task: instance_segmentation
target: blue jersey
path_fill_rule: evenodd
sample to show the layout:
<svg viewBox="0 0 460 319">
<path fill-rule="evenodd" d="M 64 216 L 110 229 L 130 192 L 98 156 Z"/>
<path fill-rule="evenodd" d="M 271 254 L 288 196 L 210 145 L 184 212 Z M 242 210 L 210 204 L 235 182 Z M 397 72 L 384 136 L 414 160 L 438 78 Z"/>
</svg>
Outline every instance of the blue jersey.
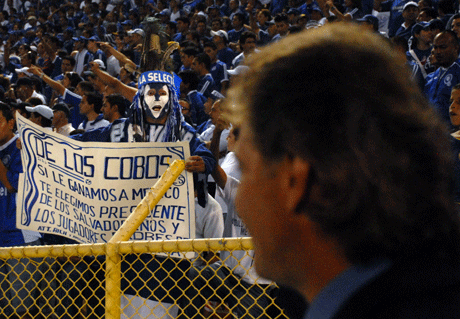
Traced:
<svg viewBox="0 0 460 319">
<path fill-rule="evenodd" d="M 227 65 L 224 63 L 218 60 L 217 62 L 211 65 L 210 69 L 210 73 L 215 83 L 215 84 L 217 91 L 221 92 L 222 90 L 222 82 L 227 81 L 229 81 L 228 76 L 227 69 Z"/>
<path fill-rule="evenodd" d="M 52 60 L 52 64 L 53 66 L 52 71 L 50 75 L 51 78 L 53 78 L 60 75 L 62 72 L 61 68 L 62 62 L 62 58 L 58 56 L 56 56 L 54 60 L 53 62 Z"/>
<path fill-rule="evenodd" d="M 6 187 L 0 182 L 0 247 L 7 247 L 23 245 L 25 243 L 22 231 L 16 228 L 16 193 L 12 193 L 8 192 Z M 12 187 L 16 189 L 18 188 L 18 184 L 19 174 L 22 173 L 22 165 L 20 151 L 16 146 L 16 142 L 17 136 L 16 136 L 2 146 L 0 146 L 0 158 L 7 170 L 7 178 Z"/>
<path fill-rule="evenodd" d="M 434 72 L 427 75 L 425 84 L 424 91 L 433 106 L 445 122 L 450 124 L 449 110 L 451 91 L 456 84 L 460 82 L 460 66 L 457 61 L 447 68 L 439 68 Z"/>
<path fill-rule="evenodd" d="M 270 43 L 272 39 L 268 32 L 261 29 L 260 29 L 258 33 L 258 37 L 257 44 L 259 46 L 263 46 Z"/>
<path fill-rule="evenodd" d="M 107 120 L 104 119 L 103 114 L 99 114 L 94 121 L 89 121 L 86 117 L 78 127 L 78 129 L 82 129 L 86 131 L 94 130 L 95 129 L 106 126 L 110 124 Z"/>
<path fill-rule="evenodd" d="M 208 73 L 201 78 L 197 88 L 197 90 L 207 98 L 208 98 L 212 97 L 212 93 L 216 88 L 214 80 L 212 76 Z"/>
<path fill-rule="evenodd" d="M 408 41 L 411 36 L 412 32 L 412 27 L 416 24 L 412 24 L 412 25 L 406 28 L 404 25 L 401 25 L 397 30 L 395 34 L 395 36 L 403 38 L 407 41 Z"/>
<path fill-rule="evenodd" d="M 243 27 L 238 31 L 237 31 L 234 29 L 228 31 L 228 38 L 229 42 L 235 42 L 235 43 L 239 41 L 241 34 L 245 31 L 247 31 L 247 29 Z"/>
<path fill-rule="evenodd" d="M 228 47 L 226 47 L 218 51 L 217 55 L 218 59 L 219 60 L 223 62 L 227 65 L 227 69 L 231 68 L 233 59 L 235 58 L 236 54 L 233 50 Z"/>
<path fill-rule="evenodd" d="M 86 49 L 85 49 L 80 52 L 76 52 L 78 53 L 74 56 L 76 62 L 75 65 L 75 72 L 82 76 L 84 69 L 85 66 L 88 66 L 89 62 L 93 61 L 93 55 Z"/>
<path fill-rule="evenodd" d="M 180 43 L 186 39 L 185 35 L 184 35 L 181 33 L 176 33 L 173 37 L 173 41 Z"/>
<path fill-rule="evenodd" d="M 288 2 L 289 1 L 283 0 L 271 0 L 270 11 L 273 17 L 274 16 L 278 13 L 281 13 L 286 6 Z"/>
<path fill-rule="evenodd" d="M 201 134 L 208 128 L 212 125 L 211 119 L 208 119 L 208 120 L 204 122 L 197 126 L 197 130 L 196 128 L 197 134 Z"/>
<path fill-rule="evenodd" d="M 194 124 L 198 126 L 202 124 L 203 122 L 207 121 L 209 117 L 206 113 L 204 109 L 204 104 L 207 100 L 205 96 L 195 90 L 188 92 L 187 96 L 190 106 L 191 117 Z"/>
<path fill-rule="evenodd" d="M 130 120 L 131 119 L 123 118 L 115 121 L 108 126 L 96 129 L 77 135 L 70 136 L 74 139 L 82 141 L 113 142 L 133 142 L 133 129 Z M 210 174 L 216 165 L 216 161 L 209 149 L 197 138 L 196 131 L 188 124 L 184 121 L 181 125 L 182 125 L 180 141 L 188 141 L 190 146 L 190 151 L 191 155 L 201 156 L 204 161 L 206 169 L 205 174 Z M 145 123 L 145 130 L 147 133 L 147 138 L 149 142 L 157 142 L 162 141 L 164 130 L 164 125 L 149 124 Z"/>
<path fill-rule="evenodd" d="M 431 53 L 432 49 L 431 47 L 426 50 L 420 50 L 415 47 L 412 49 L 422 65 L 425 65 L 426 64 Z M 416 59 L 411 55 L 410 51 L 407 51 L 406 54 L 407 59 L 410 61 Z"/>
<path fill-rule="evenodd" d="M 63 102 L 69 105 L 70 109 L 70 123 L 72 123 L 72 126 L 76 128 L 80 125 L 86 117 L 84 115 L 80 114 L 79 107 L 82 97 L 79 95 L 66 89 L 65 89 L 63 97 Z"/>
<path fill-rule="evenodd" d="M 389 37 L 394 37 L 397 31 L 404 21 L 402 16 L 403 6 L 410 0 L 390 0 L 381 3 L 382 12 L 386 12 L 390 11 L 390 15 L 388 27 L 388 33 Z"/>
</svg>

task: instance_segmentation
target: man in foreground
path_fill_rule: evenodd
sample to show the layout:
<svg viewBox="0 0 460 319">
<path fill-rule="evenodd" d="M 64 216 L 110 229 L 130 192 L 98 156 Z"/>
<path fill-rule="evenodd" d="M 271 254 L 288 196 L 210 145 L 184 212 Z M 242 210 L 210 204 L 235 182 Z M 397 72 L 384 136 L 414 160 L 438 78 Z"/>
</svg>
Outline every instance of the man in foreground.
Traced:
<svg viewBox="0 0 460 319">
<path fill-rule="evenodd" d="M 241 124 L 241 135 L 236 147 L 242 173 L 241 182 L 236 200 L 237 210 L 254 239 L 255 266 L 259 275 L 297 289 L 311 303 L 304 318 L 457 318 L 460 313 L 460 242 L 459 219 L 452 196 L 452 164 L 446 132 L 441 121 L 409 78 L 395 51 L 375 35 L 350 25 L 333 24 L 313 31 L 286 38 L 247 61 L 250 69 L 229 93 L 233 122 Z"/>
</svg>

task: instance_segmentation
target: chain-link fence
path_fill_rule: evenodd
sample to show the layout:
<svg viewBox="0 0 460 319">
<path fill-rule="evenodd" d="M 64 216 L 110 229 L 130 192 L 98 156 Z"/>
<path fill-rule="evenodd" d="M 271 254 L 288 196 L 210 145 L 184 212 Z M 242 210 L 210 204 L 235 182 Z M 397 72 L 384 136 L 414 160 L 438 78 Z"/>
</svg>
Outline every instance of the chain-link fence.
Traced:
<svg viewBox="0 0 460 319">
<path fill-rule="evenodd" d="M 0 248 L 1 318 L 226 318 L 286 318 L 276 301 L 276 285 L 257 277 L 251 269 L 244 269 L 245 273 L 241 274 L 242 266 L 237 262 L 232 270 L 228 265 L 235 254 L 240 261 L 242 251 L 246 258 L 252 258 L 252 245 L 249 238 L 166 241 L 158 242 L 122 242 L 114 244 L 39 246 Z M 192 258 L 180 258 L 178 254 L 192 254 Z M 219 255 L 226 256 L 223 261 Z"/>
<path fill-rule="evenodd" d="M 277 288 L 275 284 L 257 276 L 252 263 L 253 253 L 250 238 L 181 240 L 175 241 L 127 241 L 185 168 L 184 161 L 175 160 L 130 215 L 107 244 L 58 245 L 52 246 L 31 245 L 27 247 L 0 248 L 0 318 L 105 318 L 109 319 L 128 318 L 220 318 L 224 319 L 243 318 L 286 318 L 285 313 L 276 301 Z"/>
</svg>

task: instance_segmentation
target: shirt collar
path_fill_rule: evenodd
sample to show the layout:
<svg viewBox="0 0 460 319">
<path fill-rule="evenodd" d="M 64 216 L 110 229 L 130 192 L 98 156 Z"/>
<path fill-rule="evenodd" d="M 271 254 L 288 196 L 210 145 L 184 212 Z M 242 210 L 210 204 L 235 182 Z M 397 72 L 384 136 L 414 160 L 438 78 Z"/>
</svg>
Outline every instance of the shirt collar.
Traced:
<svg viewBox="0 0 460 319">
<path fill-rule="evenodd" d="M 312 302 L 304 318 L 309 319 L 321 318 L 322 319 L 332 319 L 338 311 L 353 294 L 387 269 L 393 264 L 389 259 L 381 259 L 366 265 L 353 265 L 336 277 L 325 287 L 319 293 Z"/>
</svg>

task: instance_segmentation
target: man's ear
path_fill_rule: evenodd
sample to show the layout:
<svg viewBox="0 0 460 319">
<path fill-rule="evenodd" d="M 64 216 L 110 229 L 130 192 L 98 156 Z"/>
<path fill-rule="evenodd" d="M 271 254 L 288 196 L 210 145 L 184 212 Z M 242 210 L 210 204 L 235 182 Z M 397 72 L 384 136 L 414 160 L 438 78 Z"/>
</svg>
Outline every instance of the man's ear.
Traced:
<svg viewBox="0 0 460 319">
<path fill-rule="evenodd" d="M 309 181 L 311 167 L 309 163 L 303 159 L 299 157 L 295 157 L 287 160 L 290 168 L 287 171 L 286 181 L 287 185 L 285 185 L 287 190 L 286 195 L 286 208 L 290 211 L 297 211 L 297 208 L 306 200 L 305 196 L 308 195 Z"/>
</svg>

